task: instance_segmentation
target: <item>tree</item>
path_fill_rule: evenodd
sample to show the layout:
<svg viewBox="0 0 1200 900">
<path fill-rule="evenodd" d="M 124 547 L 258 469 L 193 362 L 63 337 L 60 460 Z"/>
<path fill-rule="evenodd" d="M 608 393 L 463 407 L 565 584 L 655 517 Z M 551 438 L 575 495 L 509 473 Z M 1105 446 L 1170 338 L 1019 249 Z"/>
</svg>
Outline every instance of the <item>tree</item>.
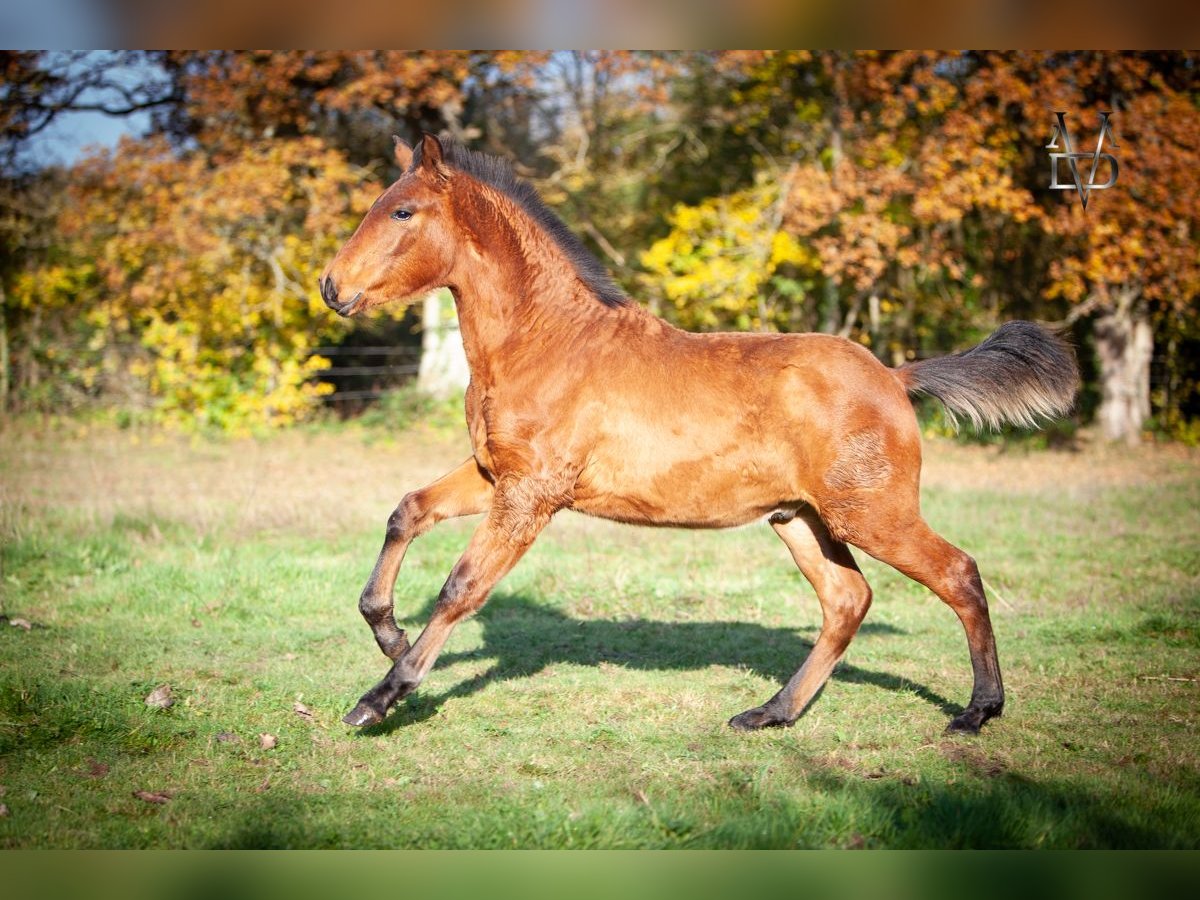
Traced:
<svg viewBox="0 0 1200 900">
<path fill-rule="evenodd" d="M 156 134 L 80 162 L 70 174 L 70 209 L 55 219 L 56 245 L 45 259 L 28 253 L 3 274 L 5 319 L 23 322 L 25 373 L 54 372 L 56 389 L 74 386 L 81 397 L 108 392 L 120 381 L 126 405 L 138 394 L 161 420 L 236 429 L 288 422 L 310 411 L 320 389 L 309 377 L 329 362 L 311 354 L 313 347 L 347 327 L 321 306 L 311 285 L 381 186 L 368 167 L 382 170 L 379 148 L 400 120 L 413 129 L 455 126 L 475 56 L 464 53 L 171 53 L 8 55 L 0 126 L 10 134 L 31 135 L 65 110 L 97 107 L 111 113 L 154 107 Z M 0 352 L 6 347 L 8 328 L 0 331 Z"/>
<path fill-rule="evenodd" d="M 150 62 L 150 54 L 134 51 L 93 53 L 58 51 L 0 51 L 0 243 L 8 251 L 0 256 L 0 413 L 11 407 L 14 387 L 25 395 L 46 391 L 70 395 L 79 383 L 69 378 L 55 385 L 41 378 L 46 353 L 54 353 L 53 346 L 38 346 L 44 328 L 52 328 L 60 339 L 70 327 L 39 304 L 22 307 L 15 292 L 17 279 L 45 262 L 57 252 L 53 228 L 63 189 L 64 173 L 54 169 L 40 172 L 28 153 L 29 143 L 63 115 L 75 112 L 99 112 L 114 116 L 161 111 L 180 99 L 173 84 Z"/>
<path fill-rule="evenodd" d="M 788 285 L 791 294 L 767 293 L 767 308 L 778 298 L 801 308 L 767 317 L 775 327 L 815 327 L 857 338 L 894 365 L 915 353 L 944 351 L 1010 317 L 1035 317 L 1069 324 L 1091 317 L 1100 377 L 1102 434 L 1111 439 L 1136 440 L 1151 409 L 1150 372 L 1153 333 L 1174 387 L 1155 400 L 1166 423 L 1177 422 L 1195 384 L 1178 350 L 1197 334 L 1195 146 L 1200 127 L 1193 56 L 1183 54 L 1037 53 L 790 53 L 759 51 L 722 55 L 715 69 L 725 78 L 730 126 L 749 135 L 760 177 L 788 181 L 779 228 L 796 241 L 807 268 L 780 279 L 750 247 L 771 245 L 776 217 L 764 214 L 734 243 L 724 214 L 745 200 L 744 188 L 674 212 L 672 235 L 643 258 L 651 271 L 667 278 L 665 289 L 677 307 L 707 311 L 709 327 L 736 325 L 764 302 L 756 286 Z M 1094 193 L 1087 211 L 1048 188 L 1049 159 L 1044 150 L 1056 110 L 1112 111 L 1123 154 L 1138 164 L 1122 168 L 1119 189 Z M 715 303 L 705 272 L 727 285 L 751 285 Z"/>
<path fill-rule="evenodd" d="M 215 169 L 201 153 L 178 155 L 164 139 L 126 140 L 114 151 L 90 157 L 77 165 L 57 230 L 64 242 L 53 262 L 18 277 L 14 294 L 18 307 L 60 310 L 88 328 L 87 346 L 95 352 L 120 347 L 123 352 L 71 360 L 72 373 L 89 388 L 104 378 L 127 373 L 143 383 L 157 419 L 185 426 L 211 426 L 236 430 L 291 422 L 304 414 L 322 388 L 310 380 L 327 363 L 311 350 L 342 327 L 323 307 L 310 285 L 380 186 L 314 138 L 249 145 Z"/>
<path fill-rule="evenodd" d="M 11 173 L 17 169 L 28 171 L 32 165 L 22 155 L 30 139 L 40 134 L 63 114 L 75 112 L 97 112 L 119 117 L 141 112 L 162 112 L 182 100 L 179 86 L 155 64 L 154 55 L 143 51 L 82 52 L 78 51 L 0 51 L 0 167 Z"/>
<path fill-rule="evenodd" d="M 676 232 L 643 259 L 657 273 L 687 274 L 685 257 L 699 249 L 728 282 L 748 287 L 723 298 L 726 316 L 710 319 L 709 327 L 731 327 L 752 320 L 760 327 L 827 330 L 855 338 L 894 362 L 903 361 L 926 322 L 946 322 L 948 288 L 971 288 L 978 276 L 953 258 L 947 245 L 953 231 L 934 215 L 936 205 L 916 206 L 936 174 L 922 165 L 921 156 L 952 91 L 933 70 L 936 59 L 924 54 L 836 54 L 745 52 L 722 56 L 714 69 L 726 82 L 728 127 L 756 149 L 757 184 L 774 187 L 776 198 L 740 223 L 727 214 L 728 199 L 736 206 L 763 190 L 746 188 L 692 207 L 697 216 L 673 215 Z M 688 284 L 674 280 L 665 285 L 678 307 L 705 300 L 687 296 Z M 682 225 L 686 218 L 691 226 L 714 227 L 727 233 L 713 241 Z M 913 89 L 899 96 L 890 88 L 899 81 Z M 671 245 L 679 249 L 680 260 L 669 260 Z M 730 222 L 742 235 L 728 240 Z"/>
<path fill-rule="evenodd" d="M 483 84 L 478 75 L 489 58 L 461 51 L 209 51 L 174 51 L 158 57 L 183 96 L 165 127 L 178 141 L 194 140 L 216 157 L 246 142 L 315 136 L 357 165 L 391 162 L 391 134 L 398 132 L 410 140 L 424 131 L 465 134 L 462 116 L 474 84 Z"/>
<path fill-rule="evenodd" d="M 683 55 L 624 51 L 574 51 L 506 60 L 510 70 L 506 83 L 489 85 L 487 97 L 498 96 L 481 123 L 483 148 L 511 159 L 519 173 L 533 182 L 547 202 L 579 233 L 628 290 L 637 285 L 637 253 L 662 232 L 663 215 L 682 197 L 676 188 L 696 173 L 690 167 L 708 151 L 697 139 L 694 127 L 670 98 L 671 85 L 691 63 Z"/>
<path fill-rule="evenodd" d="M 177 138 L 197 140 L 218 160 L 248 141 L 314 139 L 344 154 L 349 161 L 382 173 L 386 182 L 399 173 L 389 169 L 392 132 L 413 139 L 423 131 L 448 132 L 463 141 L 480 135 L 479 128 L 468 123 L 468 106 L 486 110 L 491 104 L 478 102 L 481 93 L 501 92 L 528 79 L 533 64 L 541 56 L 504 53 L 486 55 L 454 51 L 349 51 L 327 52 L 267 51 L 247 54 L 223 51 L 200 54 L 177 52 L 166 57 L 187 97 L 171 127 Z M 440 394 L 466 387 L 467 371 L 452 305 L 444 295 L 432 294 L 424 300 L 425 352 L 418 384 Z M 401 311 L 393 307 L 388 311 L 398 318 Z"/>
<path fill-rule="evenodd" d="M 820 260 L 812 250 L 806 250 L 781 226 L 790 178 L 781 181 L 764 176 L 752 187 L 693 205 L 679 204 L 667 218 L 673 230 L 640 256 L 649 276 L 643 281 L 646 290 L 662 292 L 674 319 L 686 327 L 708 331 L 731 326 L 740 330 L 787 330 L 796 307 L 779 304 L 778 299 L 802 292 L 820 270 Z"/>
<path fill-rule="evenodd" d="M 340 328 L 323 310 L 310 310 L 312 276 L 367 204 L 364 193 L 394 178 L 388 134 L 438 130 L 509 158 L 609 265 L 632 294 L 687 327 L 831 331 L 861 342 L 890 364 L 968 344 L 1010 317 L 1068 324 L 1096 356 L 1102 429 L 1110 438 L 1137 439 L 1149 416 L 1182 434 L 1199 401 L 1195 170 L 1200 123 L 1193 53 L 769 52 L 668 53 L 272 52 L 3 54 L 0 129 L 15 145 L 66 109 L 149 110 L 154 134 L 64 173 L 8 170 L 1 226 L 10 253 L 0 261 L 0 364 L 26 398 L 50 385 L 77 398 L 116 389 L 152 398 L 162 416 L 178 400 L 177 419 L 206 403 L 192 388 L 232 402 L 213 415 L 234 427 L 301 416 L 314 402 L 299 366 L 310 345 L 291 332 Z M 1086 213 L 1074 195 L 1049 190 L 1047 143 L 1056 110 L 1067 110 L 1077 146 L 1090 147 L 1098 110 L 1109 111 L 1122 170 L 1114 189 L 1093 192 Z M 255 412 L 232 401 L 238 389 L 271 398 Z M 81 374 L 39 381 L 40 373 Z M 211 312 L 197 298 L 215 297 Z"/>
<path fill-rule="evenodd" d="M 1200 112 L 1196 105 L 1195 59 L 1188 55 L 1141 55 L 1086 54 L 1073 61 L 1071 80 L 1084 108 L 1110 111 L 1121 164 L 1118 182 L 1111 191 L 1092 191 L 1086 211 L 1075 201 L 1048 213 L 1049 228 L 1062 239 L 1062 254 L 1051 263 L 1048 296 L 1062 296 L 1093 316 L 1102 401 L 1096 415 L 1105 437 L 1136 443 L 1151 413 L 1151 367 L 1156 323 L 1162 350 L 1171 351 L 1172 339 L 1195 329 L 1200 283 L 1200 265 L 1194 235 L 1200 219 L 1200 195 L 1195 186 L 1196 149 L 1200 135 Z M 1095 139 L 1090 131 L 1075 138 L 1090 151 Z M 1178 411 L 1163 409 L 1168 422 Z M 1084 118 L 1079 131 L 1091 124 Z"/>
</svg>

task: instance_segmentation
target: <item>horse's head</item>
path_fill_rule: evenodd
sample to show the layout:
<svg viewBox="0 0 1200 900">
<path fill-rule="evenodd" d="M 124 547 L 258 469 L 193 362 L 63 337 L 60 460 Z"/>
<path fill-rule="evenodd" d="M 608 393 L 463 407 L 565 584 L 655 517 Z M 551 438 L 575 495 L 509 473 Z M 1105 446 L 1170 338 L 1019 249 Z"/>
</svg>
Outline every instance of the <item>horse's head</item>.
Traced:
<svg viewBox="0 0 1200 900">
<path fill-rule="evenodd" d="M 354 233 L 322 273 L 318 284 L 326 305 L 344 317 L 388 302 L 410 299 L 445 285 L 454 261 L 455 236 L 450 206 L 450 171 L 443 159 L 443 148 L 436 137 L 426 134 L 416 152 L 407 143 L 395 137 L 395 157 L 403 173 L 375 202 Z"/>
</svg>

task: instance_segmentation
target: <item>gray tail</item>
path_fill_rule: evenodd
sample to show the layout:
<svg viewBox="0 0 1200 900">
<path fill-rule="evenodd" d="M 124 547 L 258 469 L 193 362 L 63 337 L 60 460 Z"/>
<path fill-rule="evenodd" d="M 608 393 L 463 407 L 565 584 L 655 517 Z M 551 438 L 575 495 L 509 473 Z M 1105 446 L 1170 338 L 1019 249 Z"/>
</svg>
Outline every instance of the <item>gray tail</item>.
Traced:
<svg viewBox="0 0 1200 900">
<path fill-rule="evenodd" d="M 897 369 L 896 373 L 910 395 L 929 395 L 941 401 L 957 424 L 957 416 L 966 416 L 976 428 L 988 427 L 995 430 L 1005 423 L 1036 428 L 1042 421 L 1059 417 L 1072 410 L 1080 382 L 1077 362 L 1071 346 L 1058 335 L 1032 322 L 1014 321 L 1005 324 L 978 345 L 958 354 L 910 363 Z"/>
</svg>

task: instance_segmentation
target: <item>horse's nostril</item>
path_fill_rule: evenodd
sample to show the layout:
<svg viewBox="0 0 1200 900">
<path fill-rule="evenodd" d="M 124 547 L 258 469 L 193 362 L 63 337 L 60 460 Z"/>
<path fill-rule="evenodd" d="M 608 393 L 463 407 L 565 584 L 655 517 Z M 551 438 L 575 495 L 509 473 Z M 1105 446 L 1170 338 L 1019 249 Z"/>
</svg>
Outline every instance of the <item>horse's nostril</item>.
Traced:
<svg viewBox="0 0 1200 900">
<path fill-rule="evenodd" d="M 337 292 L 335 284 L 331 276 L 328 276 L 321 285 L 321 297 L 328 303 L 336 302 L 337 296 Z"/>
</svg>

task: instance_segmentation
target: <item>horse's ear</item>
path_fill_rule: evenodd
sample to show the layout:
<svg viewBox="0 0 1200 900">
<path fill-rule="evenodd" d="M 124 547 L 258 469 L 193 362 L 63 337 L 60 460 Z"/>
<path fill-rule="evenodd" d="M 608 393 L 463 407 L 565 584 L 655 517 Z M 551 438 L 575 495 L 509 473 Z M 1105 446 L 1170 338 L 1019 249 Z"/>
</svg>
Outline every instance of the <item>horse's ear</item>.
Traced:
<svg viewBox="0 0 1200 900">
<path fill-rule="evenodd" d="M 436 136 L 429 133 L 424 133 L 420 149 L 420 162 L 421 168 L 444 179 L 449 177 L 449 169 L 444 160 L 444 152 L 442 144 Z"/>
<path fill-rule="evenodd" d="M 407 171 L 411 165 L 413 157 L 413 150 L 411 146 L 397 135 L 392 136 L 394 144 L 394 157 L 397 164 L 402 172 Z"/>
</svg>

